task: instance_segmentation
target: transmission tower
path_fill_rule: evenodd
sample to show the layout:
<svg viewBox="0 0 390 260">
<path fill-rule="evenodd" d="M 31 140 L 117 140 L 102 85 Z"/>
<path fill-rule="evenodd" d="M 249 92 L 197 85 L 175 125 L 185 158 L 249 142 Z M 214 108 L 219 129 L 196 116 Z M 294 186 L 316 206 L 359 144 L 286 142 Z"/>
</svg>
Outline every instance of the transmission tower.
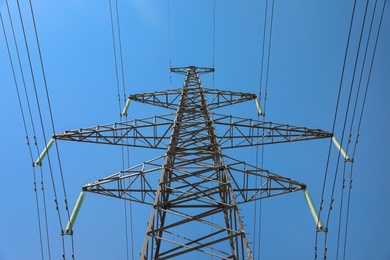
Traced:
<svg viewBox="0 0 390 260">
<path fill-rule="evenodd" d="M 52 139 L 158 149 L 165 150 L 165 154 L 107 177 L 83 186 L 83 192 L 91 192 L 150 205 L 152 209 L 139 259 L 164 259 L 196 257 L 203 260 L 207 254 L 217 259 L 253 259 L 242 217 L 238 207 L 241 204 L 306 189 L 306 185 L 230 157 L 223 153 L 224 149 L 279 143 L 301 141 L 333 137 L 332 133 L 320 130 L 274 123 L 219 114 L 211 112 L 219 108 L 254 100 L 261 114 L 261 108 L 255 94 L 217 90 L 202 87 L 199 75 L 211 72 L 215 69 L 191 66 L 179 68 L 172 68 L 171 72 L 185 75 L 183 87 L 171 90 L 131 95 L 122 114 L 126 114 L 131 100 L 176 111 L 169 114 L 68 131 L 55 135 Z M 72 233 L 72 215 L 70 223 L 64 233 Z M 317 229 L 323 230 L 323 225 L 317 224 Z"/>
</svg>

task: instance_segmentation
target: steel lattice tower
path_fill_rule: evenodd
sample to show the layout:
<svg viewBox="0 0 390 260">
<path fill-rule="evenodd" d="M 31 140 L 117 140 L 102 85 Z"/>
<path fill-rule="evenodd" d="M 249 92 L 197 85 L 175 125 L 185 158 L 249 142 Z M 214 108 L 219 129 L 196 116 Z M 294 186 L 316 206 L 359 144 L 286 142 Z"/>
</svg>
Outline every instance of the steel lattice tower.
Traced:
<svg viewBox="0 0 390 260">
<path fill-rule="evenodd" d="M 185 75 L 183 88 L 158 92 L 130 95 L 126 108 L 131 100 L 174 110 L 174 113 L 123 122 L 68 131 L 55 135 L 53 139 L 159 149 L 167 151 L 163 155 L 84 186 L 83 191 L 101 194 L 150 205 L 152 209 L 139 259 L 168 259 L 194 256 L 202 260 L 206 255 L 211 255 L 218 259 L 253 259 L 238 204 L 244 203 L 305 189 L 305 184 L 278 175 L 230 157 L 223 153 L 223 149 L 287 142 L 309 140 L 323 138 L 331 138 L 334 134 L 317 129 L 312 129 L 268 122 L 214 113 L 215 109 L 257 99 L 255 94 L 208 89 L 202 87 L 199 75 L 215 71 L 212 69 L 191 66 L 171 69 L 171 71 Z M 157 172 L 161 173 L 157 184 L 155 181 Z M 220 134 L 216 135 L 216 127 Z"/>
</svg>

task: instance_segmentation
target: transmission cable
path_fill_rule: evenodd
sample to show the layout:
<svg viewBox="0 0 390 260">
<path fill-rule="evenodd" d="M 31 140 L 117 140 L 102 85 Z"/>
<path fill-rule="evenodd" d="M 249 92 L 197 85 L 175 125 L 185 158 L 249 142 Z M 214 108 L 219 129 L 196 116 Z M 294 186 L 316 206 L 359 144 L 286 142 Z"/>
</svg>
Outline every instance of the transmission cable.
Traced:
<svg viewBox="0 0 390 260">
<path fill-rule="evenodd" d="M 268 88 L 269 72 L 270 61 L 271 53 L 272 36 L 273 26 L 274 9 L 274 5 L 275 1 L 273 0 L 272 0 L 271 15 L 269 38 L 267 61 L 266 76 L 265 88 L 264 103 L 263 113 L 265 116 L 266 112 L 266 105 Z"/>
<path fill-rule="evenodd" d="M 7 9 L 11 27 L 12 31 L 13 38 L 16 50 L 19 66 L 25 94 L 29 115 L 30 120 L 33 132 L 33 137 L 38 156 L 40 151 L 38 145 L 36 138 L 35 124 L 33 118 L 29 99 L 26 84 L 23 70 L 20 57 L 19 48 L 16 39 L 15 32 L 9 7 L 8 0 L 6 0 Z M 44 186 L 44 180 L 43 175 L 41 169 L 41 187 L 43 199 L 44 214 L 44 218 L 46 230 L 46 235 L 48 254 L 49 259 L 51 259 L 50 246 L 50 241 L 48 223 L 47 213 L 46 206 L 46 198 Z M 27 132 L 26 136 L 26 140 L 29 147 L 31 160 L 34 167 L 34 159 L 30 145 L 29 137 Z M 35 169 L 33 166 L 34 180 L 34 188 L 36 185 L 36 178 Z M 24 118 L 23 114 L 23 109 L 21 108 L 23 118 Z M 24 124 L 26 129 L 27 129 L 25 122 Z M 38 213 L 39 215 L 39 208 Z M 38 200 L 37 203 L 38 205 Z"/>
<path fill-rule="evenodd" d="M 33 162 L 34 158 L 30 144 L 29 138 L 26 121 L 25 117 L 19 89 L 16 77 L 14 66 L 12 59 L 8 41 L 6 32 L 1 12 L 0 13 L 0 18 L 4 35 L 10 63 L 12 71 L 15 87 L 17 94 L 19 105 L 26 137 L 26 142 L 28 147 L 31 160 Z M 44 259 L 43 241 L 42 234 L 41 220 L 40 211 L 40 207 L 37 189 L 37 183 L 36 172 L 34 167 L 32 167 L 33 173 L 33 181 L 36 205 L 37 215 L 39 234 L 40 245 L 41 255 L 42 260 Z M 48 244 L 49 256 L 50 260 L 50 244 Z M 11 22 L 12 31 L 13 30 L 13 26 Z M 47 236 L 47 241 L 49 241 L 48 238 Z M 8 8 L 8 2 L 7 5 Z"/>
<path fill-rule="evenodd" d="M 352 95 L 355 81 L 355 77 L 357 69 L 358 61 L 361 51 L 361 46 L 363 34 L 365 26 L 366 16 L 367 18 L 367 12 L 369 4 L 369 1 L 366 2 L 365 10 L 360 33 L 357 51 L 356 54 L 354 66 L 350 88 L 348 99 L 347 106 L 344 118 L 343 128 L 342 133 L 341 144 L 343 143 L 349 112 L 351 100 Z M 342 212 L 343 207 L 344 187 L 346 169 L 345 160 L 344 163 L 344 167 L 342 179 L 342 185 L 340 202 L 338 232 L 337 236 L 336 259 L 338 259 L 341 228 L 341 221 L 343 210 Z M 331 200 L 333 201 L 334 194 L 338 172 L 339 161 L 341 156 L 339 153 L 337 163 L 336 170 L 334 178 L 331 196 Z M 329 220 L 330 220 L 331 210 L 329 210 L 326 226 L 328 226 Z M 347 147 L 346 152 L 348 152 L 349 142 L 350 144 L 351 133 L 350 133 Z M 351 121 L 351 125 L 352 127 L 354 118 L 353 117 Z M 325 244 L 326 240 L 327 236 L 325 236 Z"/>
<path fill-rule="evenodd" d="M 117 41 L 115 35 L 114 17 L 112 7 L 113 5 L 111 0 L 109 0 L 110 10 L 111 33 L 112 37 L 113 51 L 115 67 L 116 79 L 118 102 L 120 117 L 120 122 L 123 122 L 122 118 L 126 115 L 126 122 L 127 120 L 127 114 L 122 115 L 121 110 L 122 110 L 121 99 L 119 74 L 121 74 L 121 79 L 124 101 L 127 97 L 126 92 L 126 88 L 123 59 L 122 44 L 121 31 L 119 13 L 118 2 L 119 1 L 115 0 L 115 5 L 116 27 L 118 39 Z M 127 203 L 129 203 L 130 231 L 131 239 L 131 243 L 132 259 L 134 259 L 133 233 L 132 214 L 132 209 L 131 202 L 124 201 L 124 216 L 125 234 L 126 254 L 126 258 L 130 259 L 129 247 L 129 243 L 127 207 Z M 122 167 L 124 170 L 125 166 L 125 158 L 127 153 L 127 166 L 129 167 L 130 163 L 129 148 L 130 147 L 126 146 L 126 153 L 125 148 L 121 145 Z M 119 50 L 119 58 L 117 57 L 118 53 L 116 47 L 118 43 Z M 123 135 L 123 131 L 121 129 L 121 135 Z M 126 138 L 126 142 L 128 141 Z"/>
<path fill-rule="evenodd" d="M 168 7 L 167 5 L 168 17 L 168 43 L 169 59 L 169 68 L 172 68 L 172 61 L 171 44 L 171 25 L 170 8 L 170 0 L 167 1 Z"/>
<path fill-rule="evenodd" d="M 215 44 L 216 26 L 216 0 L 214 0 L 213 3 L 213 21 L 212 44 L 212 68 L 214 69 L 212 73 L 212 87 L 214 91 L 215 85 Z"/>
<path fill-rule="evenodd" d="M 332 133 L 334 133 L 338 111 L 340 100 L 341 93 L 346 65 L 348 52 L 349 50 L 349 46 L 352 30 L 356 7 L 356 0 L 354 0 L 354 3 L 350 21 L 348 36 L 346 46 L 346 48 L 344 56 L 343 64 L 340 81 L 338 93 L 336 105 L 334 115 L 332 130 Z M 322 209 L 322 205 L 324 201 L 325 187 L 326 187 L 328 171 L 329 169 L 330 160 L 330 156 L 332 148 L 332 141 L 330 141 L 329 146 L 326 165 L 325 169 L 323 185 L 322 190 L 320 206 L 319 213 L 319 218 L 321 217 Z M 315 248 L 314 259 L 317 259 L 317 250 L 318 236 L 318 232 L 316 232 L 315 244 Z M 324 257 L 326 254 L 326 246 L 324 249 Z M 332 200 L 331 203 L 332 205 Z"/>
<path fill-rule="evenodd" d="M 29 5 L 31 13 L 33 23 L 34 33 L 38 51 L 41 70 L 45 89 L 47 105 L 48 105 L 51 124 L 53 134 L 55 134 L 55 128 L 52 110 L 49 93 L 44 66 L 38 33 L 35 18 L 32 2 L 33 1 L 29 0 Z M 65 210 L 67 214 L 68 219 L 70 219 L 70 214 L 69 210 L 66 190 L 62 167 L 59 150 L 57 143 L 55 141 L 55 146 L 60 175 L 62 188 L 64 197 Z M 75 259 L 74 252 L 74 246 L 73 233 L 71 233 L 72 255 L 72 259 Z M 44 128 L 42 128 L 45 142 L 46 144 L 46 136 L 44 132 Z M 49 153 L 47 156 L 50 165 Z M 65 258 L 65 255 L 62 256 Z M 63 235 L 63 230 L 62 233 Z"/>
<path fill-rule="evenodd" d="M 44 142 L 47 143 L 45 129 L 43 121 L 42 113 L 40 104 L 38 94 L 32 63 L 25 30 L 19 2 L 19 0 L 17 0 L 18 10 L 22 28 L 24 38 L 25 46 L 27 54 L 32 81 L 33 86 L 35 95 L 36 102 L 42 130 Z M 49 168 L 52 184 L 54 195 L 55 196 L 54 201 L 55 203 L 60 226 L 61 232 L 63 232 L 62 227 L 62 223 L 61 214 L 58 207 L 58 202 L 57 198 L 58 198 L 56 189 L 54 179 L 50 156 L 51 155 L 47 154 Z M 65 248 L 64 239 L 62 235 L 62 245 L 63 251 L 62 256 L 64 260 L 65 258 Z M 30 8 L 33 16 L 33 14 L 32 7 L 30 1 Z M 35 20 L 33 17 L 34 27 L 35 29 Z M 41 66 L 43 69 L 43 65 L 41 62 Z M 43 74 L 43 75 L 45 79 L 44 72 Z M 43 81 L 46 82 L 46 80 Z M 36 36 L 37 38 L 37 33 Z"/>
<path fill-rule="evenodd" d="M 270 18 L 270 24 L 268 40 L 267 57 L 265 83 L 264 104 L 263 109 L 262 120 L 265 121 L 265 110 L 267 101 L 268 89 L 268 80 L 270 59 L 271 53 L 272 34 L 274 11 L 274 1 L 272 1 L 271 12 L 271 18 L 268 17 L 268 0 L 266 2 L 264 18 L 262 49 L 260 72 L 259 97 L 259 103 L 262 99 L 263 83 L 263 75 L 264 71 L 266 38 L 267 26 L 267 22 Z M 253 255 L 256 255 L 256 247 L 258 247 L 257 255 L 257 259 L 260 259 L 261 255 L 261 242 L 262 220 L 262 201 L 260 198 L 259 203 L 259 209 L 257 209 L 257 200 L 255 203 L 254 212 L 255 220 L 258 218 L 258 223 L 259 227 L 256 230 L 256 221 L 254 227 L 254 244 L 255 246 Z M 262 141 L 263 145 L 261 147 L 261 163 L 260 168 L 263 169 L 264 167 L 264 155 L 265 151 L 264 142 L 264 138 Z M 258 167 L 259 155 L 259 148 L 257 145 L 256 150 L 256 167 Z M 262 128 L 262 135 L 263 137 L 266 131 Z M 259 137 L 259 129 L 257 129 L 257 134 Z M 264 178 L 260 178 L 260 182 L 262 182 Z M 258 236 L 259 241 L 255 242 Z M 260 115 L 258 115 L 258 120 L 260 120 Z M 259 215 L 257 218 L 257 210 Z"/>
<path fill-rule="evenodd" d="M 113 46 L 114 56 L 115 69 L 116 77 L 116 81 L 118 100 L 118 107 L 120 112 L 122 107 L 121 103 L 119 78 L 119 74 L 117 57 L 116 53 L 117 53 L 115 41 L 114 25 L 113 18 L 112 6 L 112 2 L 113 1 L 109 0 L 110 12 L 111 30 Z"/>
<path fill-rule="evenodd" d="M 382 10 L 381 16 L 375 41 L 374 48 L 370 64 L 370 67 L 366 86 L 362 105 L 359 120 L 357 131 L 356 141 L 353 149 L 352 158 L 354 158 L 358 141 L 361 124 L 367 95 L 372 69 L 376 51 L 382 23 L 383 17 L 384 12 L 386 4 L 386 0 L 385 0 L 383 5 Z M 346 224 L 345 231 L 344 242 L 343 259 L 345 259 L 346 253 L 347 235 L 348 231 L 348 227 L 349 213 L 351 196 L 352 186 L 353 165 L 352 163 L 350 173 L 350 182 L 348 195 L 347 206 Z M 369 33 L 364 60 L 365 61 L 371 33 L 371 30 L 376 11 L 377 1 L 375 1 L 375 4 Z M 363 66 L 365 63 L 363 61 Z M 360 88 L 360 81 L 359 86 Z"/>
<path fill-rule="evenodd" d="M 262 219 L 262 200 L 259 200 L 259 217 L 257 217 L 257 200 L 255 201 L 254 210 L 254 227 L 253 231 L 254 235 L 254 240 L 253 242 L 254 246 L 253 251 L 253 255 L 256 255 L 256 249 L 259 248 L 257 258 L 260 259 L 260 253 L 261 241 L 260 239 Z M 268 6 L 268 0 L 266 2 L 266 3 L 263 26 L 263 32 L 262 51 L 260 67 L 260 71 L 259 94 L 259 102 L 261 101 L 262 93 L 263 72 L 264 58 L 265 43 L 266 31 L 267 22 Z M 256 167 L 258 167 L 259 157 L 259 148 L 260 147 L 256 146 Z M 263 160 L 264 146 L 262 146 L 262 150 L 261 169 L 263 165 Z M 257 229 L 256 225 L 257 223 L 257 218 L 259 226 L 258 229 L 259 234 L 257 234 Z M 257 135 L 261 134 L 259 129 L 257 129 L 257 130 Z M 257 246 L 257 235 L 259 236 L 259 241 Z M 263 179 L 264 178 L 260 178 L 260 186 Z M 258 115 L 258 120 L 260 119 L 260 115 Z M 263 135 L 264 133 L 264 128 L 263 130 Z M 256 182 L 258 181 L 256 177 Z"/>
</svg>

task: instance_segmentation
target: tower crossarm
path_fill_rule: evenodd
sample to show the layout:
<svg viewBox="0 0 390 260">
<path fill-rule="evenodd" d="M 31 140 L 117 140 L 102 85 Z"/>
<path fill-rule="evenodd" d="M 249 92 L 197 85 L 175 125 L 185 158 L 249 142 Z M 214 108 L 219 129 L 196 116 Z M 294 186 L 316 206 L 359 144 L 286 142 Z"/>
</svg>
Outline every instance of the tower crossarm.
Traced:
<svg viewBox="0 0 390 260">
<path fill-rule="evenodd" d="M 116 145 L 137 147 L 146 148 L 163 149 L 165 150 L 169 142 L 171 131 L 172 130 L 174 114 L 167 114 L 165 115 L 157 116 L 141 119 L 137 119 L 123 122 L 119 122 L 111 124 L 101 125 L 73 130 L 68 130 L 62 133 L 54 135 L 53 138 L 57 140 L 61 140 L 94 143 Z"/>
<path fill-rule="evenodd" d="M 159 177 L 158 173 L 161 172 L 164 156 L 161 156 L 137 165 L 104 178 L 85 185 L 82 187 L 83 191 L 99 194 L 131 201 L 148 205 L 152 205 L 156 194 L 156 183 Z"/>
<path fill-rule="evenodd" d="M 174 89 L 170 90 L 153 92 L 149 93 L 135 94 L 129 96 L 129 100 L 134 101 L 165 108 L 168 109 L 174 110 L 176 111 L 178 107 L 178 103 L 182 91 L 181 87 L 180 89 Z"/>
<path fill-rule="evenodd" d="M 196 74 L 199 75 L 200 75 L 213 72 L 216 70 L 213 68 L 208 68 L 192 66 L 187 66 L 189 67 L 184 67 L 170 68 L 170 72 L 176 73 L 184 75 L 188 75 L 188 71 L 189 72 L 191 73 L 196 71 Z"/>
<path fill-rule="evenodd" d="M 163 168 L 164 155 L 150 160 L 83 186 L 83 191 L 99 194 L 131 201 L 149 205 L 153 205 L 153 201 L 155 197 L 156 191 L 155 185 L 158 181 L 158 174 Z M 239 204 L 272 197 L 305 189 L 306 185 L 252 165 L 235 159 L 225 155 L 224 157 L 228 164 L 226 164 L 226 169 L 230 177 L 232 187 L 237 203 Z M 176 177 L 170 181 L 180 181 L 184 184 L 176 189 L 171 188 L 172 194 L 179 194 L 181 189 L 188 185 L 193 187 L 191 191 L 183 194 L 170 201 L 171 205 L 175 205 L 176 201 L 181 202 L 192 199 L 197 198 L 201 192 L 197 191 L 197 186 L 202 186 L 211 180 L 206 177 L 197 182 L 190 184 L 184 180 L 190 176 L 189 171 L 187 176 Z M 183 166 L 175 169 L 183 172 L 196 169 L 196 171 L 191 174 L 199 176 L 204 173 L 222 169 L 220 165 L 209 166 L 205 167 L 199 161 L 199 166 L 190 168 Z M 208 203 L 215 202 L 210 195 L 216 194 L 222 186 L 226 186 L 226 184 L 216 182 L 217 185 L 201 193 L 206 193 L 210 197 L 202 199 Z"/>
<path fill-rule="evenodd" d="M 213 114 L 213 123 L 218 130 L 218 137 L 221 148 L 234 148 L 270 144 L 291 142 L 311 140 L 317 139 L 328 138 L 334 137 L 332 133 L 324 131 L 320 129 L 315 129 L 304 127 L 290 125 L 243 118 L 236 117 L 228 115 Z"/>
<path fill-rule="evenodd" d="M 203 94 L 211 101 L 208 101 L 208 106 L 209 110 L 220 108 L 231 105 L 233 105 L 252 100 L 257 98 L 255 94 L 214 89 L 203 88 Z M 173 90 L 159 91 L 155 92 L 138 94 L 130 95 L 129 98 L 130 101 L 139 102 L 164 108 L 174 110 L 176 111 L 178 108 L 178 102 L 180 98 L 181 92 L 182 89 L 171 89 Z M 191 90 L 187 91 L 190 95 Z"/>
<path fill-rule="evenodd" d="M 210 101 L 208 101 L 208 109 L 211 110 L 231 105 L 233 105 L 252 100 L 254 100 L 258 97 L 256 95 L 251 93 L 237 92 L 222 90 L 204 88 L 204 94 L 207 95 L 208 99 L 210 99 Z"/>
<path fill-rule="evenodd" d="M 279 175 L 244 162 L 242 162 L 225 155 L 225 160 L 230 162 L 226 166 L 229 173 L 234 193 L 238 204 L 244 203 L 276 196 L 305 189 L 307 185 Z"/>
</svg>

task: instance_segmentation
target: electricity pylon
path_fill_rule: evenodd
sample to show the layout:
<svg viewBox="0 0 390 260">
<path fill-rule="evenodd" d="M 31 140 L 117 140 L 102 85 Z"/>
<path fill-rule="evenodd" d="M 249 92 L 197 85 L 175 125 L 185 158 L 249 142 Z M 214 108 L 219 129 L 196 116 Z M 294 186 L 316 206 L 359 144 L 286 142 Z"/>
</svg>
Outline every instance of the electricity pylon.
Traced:
<svg viewBox="0 0 390 260">
<path fill-rule="evenodd" d="M 305 189 L 306 185 L 230 157 L 223 153 L 223 149 L 326 138 L 331 138 L 334 134 L 317 129 L 312 129 L 224 115 L 211 112 L 216 109 L 248 101 L 255 100 L 261 114 L 261 110 L 256 95 L 252 94 L 203 88 L 198 75 L 215 71 L 213 69 L 190 66 L 170 70 L 185 75 L 183 88 L 157 92 L 131 95 L 122 114 L 126 114 L 130 100 L 174 110 L 174 113 L 117 123 L 74 130 L 55 135 L 53 139 L 159 149 L 167 150 L 164 155 L 83 186 L 83 191 L 100 194 L 151 205 L 152 209 L 139 259 L 167 259 L 189 257 L 203 259 L 205 255 L 210 255 L 218 259 L 253 259 L 250 247 L 238 205 L 249 202 Z M 161 172 L 159 179 L 155 177 L 157 172 Z M 220 134 L 215 133 L 217 127 Z"/>
</svg>

